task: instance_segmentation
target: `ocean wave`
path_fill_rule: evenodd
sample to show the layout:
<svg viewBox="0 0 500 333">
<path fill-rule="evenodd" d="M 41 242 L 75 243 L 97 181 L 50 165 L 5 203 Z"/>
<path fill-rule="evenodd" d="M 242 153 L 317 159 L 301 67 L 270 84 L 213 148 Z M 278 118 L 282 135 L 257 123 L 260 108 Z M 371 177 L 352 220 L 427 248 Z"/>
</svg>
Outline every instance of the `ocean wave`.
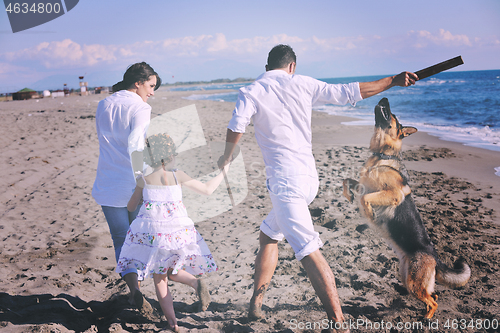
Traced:
<svg viewBox="0 0 500 333">
<path fill-rule="evenodd" d="M 432 78 L 430 79 L 425 80 L 421 81 L 419 81 L 416 83 L 420 86 L 436 85 L 440 85 L 448 83 L 447 82 L 447 80 L 445 80 Z"/>
<path fill-rule="evenodd" d="M 425 79 L 421 81 L 417 81 L 416 86 L 429 86 L 434 85 L 453 84 L 460 84 L 467 83 L 467 80 L 461 79 L 445 79 L 435 78 L 431 78 L 429 79 Z"/>
<path fill-rule="evenodd" d="M 465 145 L 496 151 L 500 151 L 500 130 L 492 128 L 488 126 L 479 127 L 473 126 L 465 127 L 461 127 L 450 125 L 437 125 L 426 123 L 406 121 L 399 119 L 406 126 L 411 126 L 415 127 L 422 132 L 426 132 L 431 135 L 436 136 L 443 140 L 448 141 L 459 142 Z M 360 118 L 359 120 L 344 122 L 341 124 L 356 126 L 373 126 L 374 124 L 373 115 L 360 114 L 355 112 L 349 114 L 340 112 L 336 113 L 330 111 L 326 112 L 332 115 L 351 116 L 356 118 Z"/>
<path fill-rule="evenodd" d="M 483 148 L 491 150 L 500 151 L 500 131 L 493 129 L 488 126 L 480 127 L 462 127 L 441 125 L 443 126 L 425 124 L 413 124 L 412 126 L 416 126 L 419 130 L 427 132 L 444 140 L 459 142 L 469 146 Z"/>
</svg>

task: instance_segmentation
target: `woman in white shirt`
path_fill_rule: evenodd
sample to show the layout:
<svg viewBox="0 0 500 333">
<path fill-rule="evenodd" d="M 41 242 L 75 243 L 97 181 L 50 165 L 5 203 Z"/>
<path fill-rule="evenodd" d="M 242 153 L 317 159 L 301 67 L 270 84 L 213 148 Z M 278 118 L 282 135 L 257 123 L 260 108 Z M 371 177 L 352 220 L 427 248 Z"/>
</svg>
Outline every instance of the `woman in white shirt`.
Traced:
<svg viewBox="0 0 500 333">
<path fill-rule="evenodd" d="M 151 106 L 146 103 L 148 99 L 161 84 L 161 80 L 158 74 L 145 61 L 131 65 L 125 73 L 122 80 L 113 86 L 114 94 L 99 102 L 96 113 L 96 126 L 99 142 L 99 157 L 96 178 L 93 186 L 92 195 L 96 201 L 101 206 L 107 221 L 113 241 L 117 261 L 130 224 L 135 218 L 139 210 L 128 212 L 127 204 L 136 186 L 134 170 L 138 170 L 142 165 L 136 166 L 132 164 L 132 157 L 137 154 L 141 156 L 133 159 L 141 161 L 146 132 L 150 122 Z M 130 288 L 135 278 L 129 273 L 137 274 L 133 269 L 120 273 L 131 290 L 130 300 L 133 301 L 133 291 L 135 287 Z"/>
</svg>

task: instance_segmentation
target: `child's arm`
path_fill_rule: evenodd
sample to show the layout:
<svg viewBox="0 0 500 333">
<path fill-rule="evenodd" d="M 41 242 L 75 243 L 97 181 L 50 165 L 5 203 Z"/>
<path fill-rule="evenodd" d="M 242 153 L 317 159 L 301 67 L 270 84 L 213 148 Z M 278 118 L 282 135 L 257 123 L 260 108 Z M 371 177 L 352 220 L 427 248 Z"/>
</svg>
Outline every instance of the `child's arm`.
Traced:
<svg viewBox="0 0 500 333">
<path fill-rule="evenodd" d="M 209 195 L 213 193 L 217 188 L 223 179 L 225 177 L 221 169 L 221 172 L 215 177 L 204 183 L 195 179 L 193 179 L 182 171 L 177 171 L 176 173 L 181 184 L 184 185 L 198 193 L 204 195 Z M 229 163 L 224 168 L 224 172 L 228 173 L 227 172 L 229 169 Z"/>
<path fill-rule="evenodd" d="M 143 189 L 144 185 L 144 180 L 141 178 L 137 180 L 137 185 L 134 192 L 129 201 L 127 205 L 127 209 L 130 213 L 131 212 L 135 211 L 142 198 Z"/>
</svg>

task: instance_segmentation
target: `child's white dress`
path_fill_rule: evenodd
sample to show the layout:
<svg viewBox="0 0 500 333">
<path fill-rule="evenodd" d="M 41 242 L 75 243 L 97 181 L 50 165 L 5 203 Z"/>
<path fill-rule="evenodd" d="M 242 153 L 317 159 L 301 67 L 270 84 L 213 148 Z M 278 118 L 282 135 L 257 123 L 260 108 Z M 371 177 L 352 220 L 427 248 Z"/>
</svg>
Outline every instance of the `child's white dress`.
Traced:
<svg viewBox="0 0 500 333">
<path fill-rule="evenodd" d="M 182 190 L 180 185 L 164 186 L 146 184 L 143 190 L 143 203 L 137 216 L 130 226 L 124 243 L 122 247 L 116 271 L 120 273 L 130 268 L 136 268 L 139 280 L 154 274 L 166 274 L 169 268 L 173 269 L 172 274 L 176 274 L 181 268 L 194 275 L 198 275 L 218 270 L 210 251 L 204 240 L 195 228 L 193 221 L 188 217 L 186 209 L 182 201 Z"/>
</svg>

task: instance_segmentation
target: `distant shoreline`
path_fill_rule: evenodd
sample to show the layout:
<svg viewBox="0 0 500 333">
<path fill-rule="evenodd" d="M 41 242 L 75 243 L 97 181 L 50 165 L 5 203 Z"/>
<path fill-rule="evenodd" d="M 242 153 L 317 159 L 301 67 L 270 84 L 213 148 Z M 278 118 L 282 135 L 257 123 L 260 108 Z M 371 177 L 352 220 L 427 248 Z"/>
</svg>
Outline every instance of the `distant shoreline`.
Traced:
<svg viewBox="0 0 500 333">
<path fill-rule="evenodd" d="M 179 82 L 162 84 L 161 86 L 163 87 L 178 86 L 188 86 L 197 85 L 214 84 L 235 83 L 239 83 L 252 82 L 256 79 L 252 78 L 237 78 L 235 79 L 217 79 L 209 81 L 195 81 Z"/>
<path fill-rule="evenodd" d="M 240 78 L 233 79 L 216 79 L 209 81 L 192 81 L 169 83 L 165 83 L 160 86 L 168 88 L 173 87 L 192 86 L 205 85 L 220 84 L 243 83 L 252 82 L 256 79 L 250 78 Z M 11 97 L 15 92 L 0 92 L 0 101 L 12 101 Z M 50 92 L 62 90 L 60 89 L 45 89 L 41 90 L 33 90 L 37 92 L 37 98 L 42 98 L 44 97 L 39 95 L 41 94 L 46 90 L 50 91 Z M 89 93 L 97 88 L 108 88 L 111 92 L 111 86 L 102 85 L 104 86 L 101 86 L 88 87 L 87 92 Z M 69 89 L 71 94 L 80 94 L 79 89 Z"/>
<path fill-rule="evenodd" d="M 249 78 L 240 77 L 233 79 L 221 78 L 207 81 L 203 80 L 197 81 L 184 81 L 172 83 L 166 83 L 162 84 L 162 87 L 190 86 L 194 85 L 217 84 L 232 83 L 249 82 L 253 82 L 256 78 Z M 384 74 L 362 75 L 357 75 L 337 77 L 324 78 L 316 78 L 319 80 L 327 80 L 350 81 L 348 82 L 354 81 L 358 78 L 370 78 L 374 80 L 378 78 L 385 77 L 396 74 L 395 72 L 391 74 Z M 500 69 L 489 69 L 487 70 L 474 70 L 462 71 L 454 70 L 448 71 L 445 73 L 458 72 L 469 72 L 492 71 L 496 71 Z M 0 91 L 0 96 L 5 95 L 9 95 L 17 91 Z M 46 88 L 44 89 L 33 89 L 38 92 L 41 92 L 45 90 L 54 91 L 62 88 L 53 89 Z M 97 87 L 111 87 L 111 85 L 97 85 L 87 88 L 90 90 Z M 68 88 L 75 91 L 78 90 L 78 87 L 74 88 Z M 297 73 L 300 74 L 307 75 L 307 73 Z M 30 84 L 25 87 L 30 87 Z"/>
</svg>

